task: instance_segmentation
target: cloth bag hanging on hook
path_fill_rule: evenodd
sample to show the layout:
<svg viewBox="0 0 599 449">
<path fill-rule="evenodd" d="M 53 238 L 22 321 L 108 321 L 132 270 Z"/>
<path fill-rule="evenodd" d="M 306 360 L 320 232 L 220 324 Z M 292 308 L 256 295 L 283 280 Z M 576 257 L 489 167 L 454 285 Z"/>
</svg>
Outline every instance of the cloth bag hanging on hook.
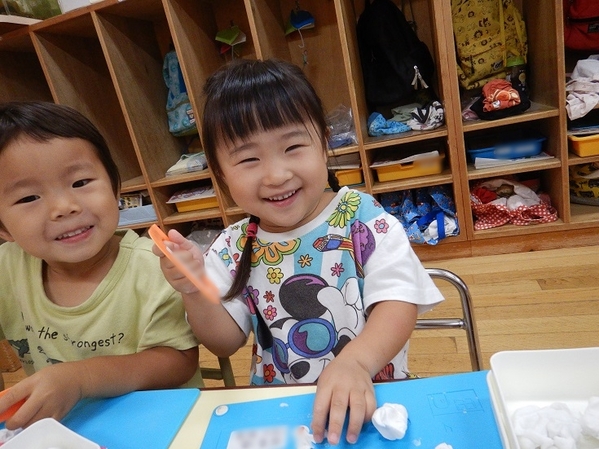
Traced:
<svg viewBox="0 0 599 449">
<path fill-rule="evenodd" d="M 527 55 L 527 36 L 525 23 L 520 12 L 512 0 L 451 0 L 453 30 L 455 39 L 459 83 L 464 89 L 469 90 L 480 88 L 490 81 L 497 78 L 506 78 L 508 66 L 526 63 Z"/>
<path fill-rule="evenodd" d="M 192 135 L 198 132 L 194 113 L 189 98 L 176 52 L 172 50 L 165 55 L 163 66 L 163 77 L 168 90 L 166 108 L 169 131 L 174 135 L 178 137 Z"/>
</svg>

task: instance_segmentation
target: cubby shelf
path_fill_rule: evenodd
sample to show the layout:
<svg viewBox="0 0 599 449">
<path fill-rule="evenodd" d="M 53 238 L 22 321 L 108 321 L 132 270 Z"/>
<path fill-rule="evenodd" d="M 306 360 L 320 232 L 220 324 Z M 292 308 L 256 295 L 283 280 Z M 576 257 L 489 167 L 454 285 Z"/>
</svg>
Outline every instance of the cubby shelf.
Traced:
<svg viewBox="0 0 599 449">
<path fill-rule="evenodd" d="M 297 2 L 293 0 L 105 0 L 38 23 L 6 32 L 0 37 L 0 101 L 23 100 L 45 100 L 70 105 L 87 115 L 106 137 L 122 176 L 122 192 L 147 191 L 162 227 L 189 231 L 194 221 L 220 219 L 225 226 L 245 215 L 220 189 L 210 170 L 185 175 L 165 176 L 165 172 L 188 149 L 188 139 L 173 137 L 168 130 L 165 109 L 167 90 L 161 73 L 164 54 L 171 48 L 176 49 L 193 107 L 199 119 L 202 103 L 202 86 L 209 75 L 233 57 L 229 52 L 221 55 L 214 39 L 217 31 L 236 24 L 248 37 L 235 56 L 249 59 L 277 57 L 300 65 L 321 96 L 326 111 L 342 105 L 352 108 L 357 144 L 329 151 L 329 155 L 359 154 L 365 184 L 359 188 L 378 197 L 385 192 L 437 185 L 450 185 L 456 203 L 461 232 L 433 247 L 414 247 L 423 260 L 560 246 L 597 243 L 593 230 L 599 231 L 599 211 L 591 206 L 570 205 L 568 167 L 599 160 L 599 156 L 581 158 L 568 152 L 565 103 L 565 73 L 569 69 L 563 46 L 562 0 L 516 1 L 526 21 L 529 45 L 528 74 L 532 105 L 524 114 L 498 120 L 463 122 L 461 115 L 461 94 L 457 78 L 450 0 L 411 0 L 420 38 L 429 46 L 436 62 L 434 88 L 445 110 L 446 125 L 432 131 L 413 131 L 392 136 L 368 137 L 366 124 L 369 114 L 366 104 L 357 46 L 355 24 L 365 0 L 301 0 L 301 7 L 315 16 L 315 27 L 285 36 L 285 22 Z M 537 173 L 543 190 L 548 193 L 559 217 L 558 222 L 532 226 L 505 226 L 485 231 L 475 231 L 469 196 L 471 184 L 484 178 Z M 548 137 L 545 150 L 553 159 L 476 171 L 466 156 L 467 140 L 471 136 L 492 131 L 508 132 L 523 127 L 532 128 Z M 379 183 L 370 165 L 379 150 L 407 145 L 424 145 L 439 142 L 445 154 L 443 171 L 439 174 Z M 165 203 L 172 193 L 195 183 L 214 185 L 220 207 L 200 211 L 179 213 L 173 205 Z"/>
</svg>

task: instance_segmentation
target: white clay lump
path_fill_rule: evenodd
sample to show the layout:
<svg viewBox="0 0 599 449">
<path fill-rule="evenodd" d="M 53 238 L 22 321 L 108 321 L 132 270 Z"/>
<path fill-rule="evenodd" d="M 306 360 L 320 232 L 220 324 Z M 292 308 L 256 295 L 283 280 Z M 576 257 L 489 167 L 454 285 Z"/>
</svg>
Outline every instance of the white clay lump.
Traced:
<svg viewBox="0 0 599 449">
<path fill-rule="evenodd" d="M 372 418 L 372 422 L 375 427 L 384 438 L 388 440 L 393 440 L 402 439 L 406 433 L 408 421 L 408 414 L 407 410 L 403 405 L 395 403 L 384 403 L 381 407 L 377 408 L 374 413 Z"/>
</svg>

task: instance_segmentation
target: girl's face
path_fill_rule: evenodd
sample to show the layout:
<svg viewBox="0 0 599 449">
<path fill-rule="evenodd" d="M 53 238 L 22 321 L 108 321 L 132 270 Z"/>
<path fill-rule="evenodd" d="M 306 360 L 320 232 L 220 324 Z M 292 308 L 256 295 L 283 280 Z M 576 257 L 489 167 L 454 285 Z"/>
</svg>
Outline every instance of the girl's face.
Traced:
<svg viewBox="0 0 599 449">
<path fill-rule="evenodd" d="M 55 138 L 41 143 L 24 135 L 8 145 L 0 154 L 0 236 L 6 240 L 15 241 L 28 253 L 44 260 L 49 264 L 80 264 L 84 262 L 94 263 L 104 252 L 118 224 L 118 200 L 114 195 L 109 177 L 92 144 L 86 140 L 75 138 Z"/>
<path fill-rule="evenodd" d="M 314 127 L 310 124 L 291 124 L 274 130 L 257 132 L 244 140 L 238 140 L 229 145 L 221 143 L 217 148 L 218 161 L 231 195 L 238 206 L 248 213 L 259 217 L 261 229 L 271 232 L 283 232 L 297 228 L 315 218 L 326 206 L 334 194 L 324 192 L 327 184 L 326 152 Z"/>
</svg>

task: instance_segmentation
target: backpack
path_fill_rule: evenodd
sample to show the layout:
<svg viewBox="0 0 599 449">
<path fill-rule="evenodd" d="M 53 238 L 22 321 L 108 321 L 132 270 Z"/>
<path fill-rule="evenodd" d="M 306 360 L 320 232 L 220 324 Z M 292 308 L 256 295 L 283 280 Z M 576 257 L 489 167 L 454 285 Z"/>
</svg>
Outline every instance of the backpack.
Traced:
<svg viewBox="0 0 599 449">
<path fill-rule="evenodd" d="M 599 50 L 599 3 L 595 0 L 563 0 L 564 22 L 564 35 L 565 47 L 572 50 Z"/>
<path fill-rule="evenodd" d="M 374 111 L 380 106 L 396 106 L 410 102 L 409 98 L 413 95 L 419 84 L 426 88 L 431 82 L 435 67 L 433 59 L 427 45 L 422 42 L 397 5 L 390 0 L 374 0 L 371 5 L 369 0 L 365 0 L 365 7 L 357 22 L 357 38 L 363 76 L 366 99 L 370 110 Z"/>
<path fill-rule="evenodd" d="M 191 105 L 177 56 L 175 51 L 171 50 L 164 56 L 163 71 L 163 76 L 165 83 L 168 88 L 166 107 L 169 131 L 176 136 L 186 136 L 198 133 L 194 112 Z"/>
<path fill-rule="evenodd" d="M 455 39 L 457 58 L 457 67 L 460 85 L 466 90 L 480 88 L 493 79 L 506 77 L 506 70 L 508 66 L 525 64 L 527 55 L 527 36 L 524 22 L 519 11 L 511 0 L 451 0 L 453 30 Z"/>
</svg>

